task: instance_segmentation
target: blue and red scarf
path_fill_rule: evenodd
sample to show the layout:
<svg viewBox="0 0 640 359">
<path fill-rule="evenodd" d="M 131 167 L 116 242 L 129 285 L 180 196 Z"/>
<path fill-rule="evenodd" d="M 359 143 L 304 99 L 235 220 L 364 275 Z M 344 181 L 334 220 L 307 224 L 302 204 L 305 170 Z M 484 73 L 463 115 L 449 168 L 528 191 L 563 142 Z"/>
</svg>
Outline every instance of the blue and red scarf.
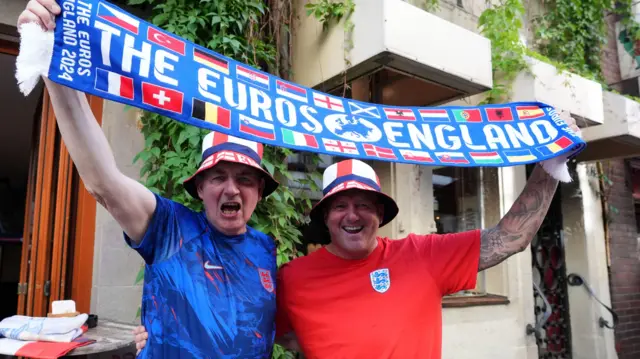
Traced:
<svg viewBox="0 0 640 359">
<path fill-rule="evenodd" d="M 334 96 L 284 80 L 192 43 L 152 25 L 107 2 L 99 0 L 58 0 L 63 11 L 56 21 L 57 26 L 53 33 L 45 33 L 36 26 L 21 28 L 22 40 L 17 76 L 23 92 L 28 93 L 41 75 L 66 86 L 97 96 L 157 113 L 190 125 L 268 144 L 298 150 L 370 160 L 378 160 L 417 164 L 473 167 L 480 166 L 507 166 L 542 162 L 553 158 L 574 156 L 586 147 L 584 141 L 570 129 L 551 106 L 537 102 L 526 102 L 479 106 L 405 107 L 372 104 Z"/>
</svg>

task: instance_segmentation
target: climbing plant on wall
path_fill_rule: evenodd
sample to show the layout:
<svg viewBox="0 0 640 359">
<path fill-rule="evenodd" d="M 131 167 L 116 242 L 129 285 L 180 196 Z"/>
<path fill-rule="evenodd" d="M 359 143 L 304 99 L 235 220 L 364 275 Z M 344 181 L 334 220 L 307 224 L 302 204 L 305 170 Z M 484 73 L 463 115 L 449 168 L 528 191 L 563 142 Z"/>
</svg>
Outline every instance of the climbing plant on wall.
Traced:
<svg viewBox="0 0 640 359">
<path fill-rule="evenodd" d="M 288 78 L 290 60 L 289 28 L 292 18 L 291 0 L 171 0 L 159 2 L 152 0 L 129 0 L 129 4 L 134 6 L 143 5 L 152 7 L 152 23 L 199 45 L 284 78 Z M 145 140 L 145 147 L 136 157 L 136 161 L 142 161 L 141 176 L 144 180 L 144 184 L 155 192 L 181 203 L 195 210 L 201 210 L 202 204 L 187 194 L 182 187 L 182 181 L 192 173 L 199 164 L 201 157 L 201 143 L 206 131 L 174 121 L 150 112 L 145 112 L 140 120 L 141 130 Z M 294 153 L 288 149 L 265 146 L 263 165 L 284 185 L 271 195 L 259 203 L 249 223 L 253 227 L 274 237 L 278 245 L 277 254 L 278 266 L 301 254 L 297 250 L 301 235 L 299 228 L 307 221 L 306 214 L 311 206 L 311 201 L 302 193 L 294 193 L 286 184 L 286 180 L 294 180 L 285 159 Z M 319 175 L 314 166 L 309 168 L 305 178 L 296 181 L 318 191 L 315 181 Z M 275 358 L 293 357 L 277 345 L 273 353 Z M 320 160 L 317 154 L 309 154 L 313 164 L 317 164 Z M 137 279 L 142 281 L 142 273 Z"/>
</svg>

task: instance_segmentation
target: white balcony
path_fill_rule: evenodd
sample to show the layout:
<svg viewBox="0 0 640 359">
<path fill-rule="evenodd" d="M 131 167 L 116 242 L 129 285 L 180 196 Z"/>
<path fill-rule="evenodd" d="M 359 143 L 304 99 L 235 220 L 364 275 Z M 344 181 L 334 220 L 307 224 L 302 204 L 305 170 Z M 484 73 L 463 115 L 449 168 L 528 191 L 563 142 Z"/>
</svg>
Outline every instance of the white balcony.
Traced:
<svg viewBox="0 0 640 359">
<path fill-rule="evenodd" d="M 492 87 L 491 47 L 489 40 L 480 35 L 454 24 L 401 0 L 355 0 L 355 10 L 350 19 L 354 25 L 352 36 L 353 47 L 350 51 L 349 58 L 352 66 L 347 69 L 344 58 L 345 37 L 344 20 L 331 26 L 325 33 L 321 24 L 316 18 L 306 15 L 304 7 L 305 1 L 297 1 L 293 34 L 293 55 L 292 59 L 293 80 L 297 83 L 329 92 L 341 85 L 344 80 L 343 74 L 345 70 L 348 81 L 379 72 L 402 87 L 421 93 L 421 103 L 411 105 L 426 105 L 443 102 L 483 92 Z"/>
<path fill-rule="evenodd" d="M 582 129 L 583 137 L 588 144 L 585 149 L 577 158 L 580 161 L 587 161 L 602 160 L 616 158 L 632 157 L 640 155 L 640 103 L 620 95 L 611 92 L 605 91 L 603 95 L 604 115 L 604 123 L 600 125 L 590 126 Z"/>
<path fill-rule="evenodd" d="M 558 109 L 568 111 L 576 118 L 579 127 L 602 124 L 604 120 L 603 101 L 603 93 L 602 86 L 598 83 L 566 71 L 560 72 L 552 65 L 532 58 L 527 58 L 530 68 L 530 72 L 524 71 L 517 76 L 513 84 L 511 101 L 515 102 L 524 101 L 537 101 L 545 103 Z"/>
</svg>

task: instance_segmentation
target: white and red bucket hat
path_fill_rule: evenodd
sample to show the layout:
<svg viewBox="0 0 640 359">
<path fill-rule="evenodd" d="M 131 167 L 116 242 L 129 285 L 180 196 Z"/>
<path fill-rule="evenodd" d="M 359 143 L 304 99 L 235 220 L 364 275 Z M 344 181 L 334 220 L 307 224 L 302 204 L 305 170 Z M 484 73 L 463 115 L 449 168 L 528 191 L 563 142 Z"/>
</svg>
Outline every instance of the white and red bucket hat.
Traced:
<svg viewBox="0 0 640 359">
<path fill-rule="evenodd" d="M 397 204 L 392 198 L 382 192 L 379 179 L 373 168 L 360 160 L 348 159 L 331 165 L 323 172 L 323 198 L 311 209 L 310 216 L 312 221 L 324 225 L 324 208 L 329 201 L 327 199 L 341 192 L 354 189 L 373 192 L 377 194 L 379 201 L 384 205 L 384 212 L 383 217 L 380 223 L 380 227 L 384 226 L 396 217 L 399 211 Z"/>
<path fill-rule="evenodd" d="M 263 145 L 260 143 L 235 137 L 218 132 L 212 131 L 203 138 L 202 149 L 202 158 L 200 166 L 194 174 L 183 182 L 184 187 L 192 197 L 199 199 L 195 182 L 197 175 L 213 167 L 217 164 L 222 161 L 244 164 L 260 171 L 265 181 L 265 186 L 263 192 L 263 198 L 267 196 L 277 189 L 279 184 L 261 165 L 263 154 Z"/>
</svg>

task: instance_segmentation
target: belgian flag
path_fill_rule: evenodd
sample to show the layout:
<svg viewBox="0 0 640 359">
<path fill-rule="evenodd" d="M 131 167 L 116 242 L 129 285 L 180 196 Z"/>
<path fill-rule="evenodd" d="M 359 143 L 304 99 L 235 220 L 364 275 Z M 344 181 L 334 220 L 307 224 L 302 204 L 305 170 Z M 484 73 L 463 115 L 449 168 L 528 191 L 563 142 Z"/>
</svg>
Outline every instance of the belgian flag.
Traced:
<svg viewBox="0 0 640 359">
<path fill-rule="evenodd" d="M 211 123 L 225 128 L 230 129 L 231 125 L 231 121 L 230 110 L 195 98 L 193 100 L 192 113 L 192 117 L 197 119 Z"/>
</svg>

